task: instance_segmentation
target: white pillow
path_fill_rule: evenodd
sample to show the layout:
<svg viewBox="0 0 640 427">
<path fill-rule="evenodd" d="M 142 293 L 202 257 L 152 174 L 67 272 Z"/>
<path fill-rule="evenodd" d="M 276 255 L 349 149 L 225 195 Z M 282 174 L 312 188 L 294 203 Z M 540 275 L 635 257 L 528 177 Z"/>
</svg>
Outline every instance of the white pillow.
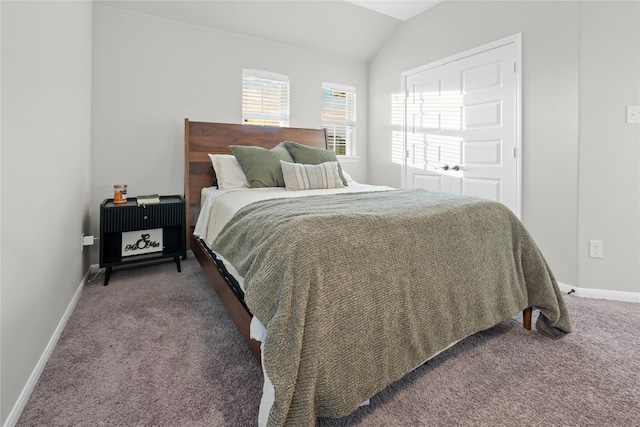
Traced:
<svg viewBox="0 0 640 427">
<path fill-rule="evenodd" d="M 353 179 L 343 168 L 342 171 L 343 175 L 345 179 L 348 184 L 355 183 L 357 183 Z"/>
<path fill-rule="evenodd" d="M 337 161 L 331 162 L 326 162 L 315 165 L 298 163 L 291 163 L 280 160 L 285 184 L 286 190 L 332 189 L 335 188 L 343 188 L 344 185 L 340 176 Z"/>
<path fill-rule="evenodd" d="M 218 188 L 221 189 L 227 189 L 249 187 L 248 181 L 234 155 L 226 154 L 209 154 L 216 175 Z"/>
</svg>

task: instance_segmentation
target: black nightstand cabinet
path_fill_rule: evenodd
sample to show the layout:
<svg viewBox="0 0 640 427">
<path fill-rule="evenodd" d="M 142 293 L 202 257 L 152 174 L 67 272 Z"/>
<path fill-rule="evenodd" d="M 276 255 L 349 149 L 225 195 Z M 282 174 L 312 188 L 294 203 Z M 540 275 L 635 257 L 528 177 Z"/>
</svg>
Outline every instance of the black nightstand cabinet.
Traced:
<svg viewBox="0 0 640 427">
<path fill-rule="evenodd" d="M 176 263 L 178 272 L 181 272 L 180 257 L 186 259 L 186 241 L 185 200 L 181 195 L 174 196 L 160 196 L 160 203 L 143 206 L 138 206 L 135 197 L 123 204 L 115 204 L 112 199 L 105 199 L 100 206 L 100 267 L 106 267 L 104 286 L 108 285 L 112 267 L 139 262 L 150 261 L 168 258 L 173 258 Z M 157 232 L 162 228 L 162 248 L 158 247 L 154 252 L 125 256 L 123 246 L 123 233 L 140 232 L 140 239 L 145 236 L 144 230 L 153 230 Z"/>
</svg>

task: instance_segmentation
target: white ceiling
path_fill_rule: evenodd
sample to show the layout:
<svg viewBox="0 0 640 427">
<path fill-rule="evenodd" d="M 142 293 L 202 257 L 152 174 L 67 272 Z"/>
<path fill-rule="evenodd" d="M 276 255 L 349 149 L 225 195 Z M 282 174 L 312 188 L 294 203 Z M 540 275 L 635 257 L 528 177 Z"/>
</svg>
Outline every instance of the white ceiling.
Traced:
<svg viewBox="0 0 640 427">
<path fill-rule="evenodd" d="M 96 5 L 123 9 L 138 13 L 215 29 L 307 49 L 335 56 L 367 62 L 404 20 L 434 5 L 439 1 L 370 1 L 316 0 L 279 1 L 275 0 L 237 0 L 233 1 L 211 0 L 95 0 Z"/>
<path fill-rule="evenodd" d="M 395 18 L 400 20 L 405 21 L 430 8 L 444 0 L 411 0 L 405 1 L 401 0 L 393 1 L 372 1 L 346 0 L 355 4 Z"/>
</svg>

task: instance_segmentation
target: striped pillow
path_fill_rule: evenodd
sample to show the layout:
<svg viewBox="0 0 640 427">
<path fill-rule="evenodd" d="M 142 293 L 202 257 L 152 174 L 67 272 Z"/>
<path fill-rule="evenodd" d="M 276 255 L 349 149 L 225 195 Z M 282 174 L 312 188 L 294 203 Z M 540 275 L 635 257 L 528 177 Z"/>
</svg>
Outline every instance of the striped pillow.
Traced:
<svg viewBox="0 0 640 427">
<path fill-rule="evenodd" d="M 326 162 L 315 165 L 298 163 L 290 163 L 280 160 L 281 164 L 286 190 L 300 190 L 319 189 L 342 188 L 344 185 L 339 175 L 338 162 Z"/>
</svg>

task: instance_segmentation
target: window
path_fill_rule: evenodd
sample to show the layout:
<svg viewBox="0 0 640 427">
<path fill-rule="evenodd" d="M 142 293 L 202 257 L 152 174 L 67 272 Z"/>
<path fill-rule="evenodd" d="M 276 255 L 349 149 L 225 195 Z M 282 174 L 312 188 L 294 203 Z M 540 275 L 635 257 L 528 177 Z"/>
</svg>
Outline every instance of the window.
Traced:
<svg viewBox="0 0 640 427">
<path fill-rule="evenodd" d="M 242 120 L 243 124 L 264 126 L 274 126 L 287 127 L 289 124 L 289 77 L 286 75 L 257 70 L 243 69 Z"/>
<path fill-rule="evenodd" d="M 321 126 L 326 129 L 327 133 L 329 148 L 335 151 L 337 155 L 351 156 L 355 156 L 355 136 L 356 114 L 356 97 L 355 88 L 331 83 L 322 83 L 322 122 Z"/>
</svg>

